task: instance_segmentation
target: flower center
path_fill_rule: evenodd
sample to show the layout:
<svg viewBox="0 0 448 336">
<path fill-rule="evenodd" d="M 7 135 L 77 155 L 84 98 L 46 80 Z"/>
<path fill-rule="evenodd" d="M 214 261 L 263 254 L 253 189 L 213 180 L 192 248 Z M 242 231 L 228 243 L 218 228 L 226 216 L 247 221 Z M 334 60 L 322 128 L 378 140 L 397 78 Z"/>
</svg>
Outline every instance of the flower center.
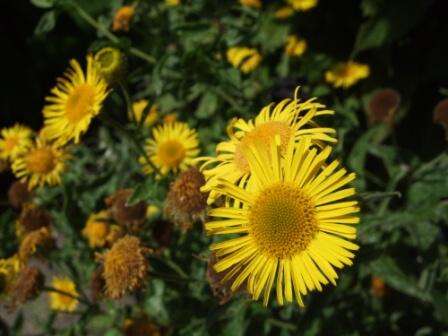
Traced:
<svg viewBox="0 0 448 336">
<path fill-rule="evenodd" d="M 294 186 L 284 183 L 278 183 L 263 190 L 256 200 L 250 211 L 249 220 L 249 232 L 253 237 L 261 250 L 274 257 L 281 258 L 287 258 L 301 251 L 305 250 L 318 231 L 318 227 L 314 212 L 314 206 L 310 198 L 301 190 Z"/>
<path fill-rule="evenodd" d="M 234 160 L 235 164 L 240 171 L 244 173 L 250 173 L 250 168 L 248 162 L 244 154 L 244 152 L 249 146 L 260 142 L 268 146 L 271 141 L 276 135 L 280 135 L 281 141 L 281 151 L 284 152 L 292 134 L 291 129 L 286 122 L 278 121 L 269 121 L 255 127 L 251 132 L 247 133 L 237 146 L 235 152 Z"/>
<path fill-rule="evenodd" d="M 94 89 L 91 85 L 87 84 L 82 84 L 75 88 L 68 98 L 66 105 L 66 117 L 70 123 L 75 124 L 81 121 L 85 117 L 91 113 L 95 99 L 95 93 Z"/>
<path fill-rule="evenodd" d="M 17 146 L 19 142 L 19 138 L 16 136 L 12 136 L 5 139 L 5 151 L 7 152 L 11 151 Z"/>
<path fill-rule="evenodd" d="M 182 162 L 185 157 L 186 151 L 184 146 L 179 141 L 175 140 L 169 140 L 160 144 L 158 148 L 157 154 L 162 164 L 169 167 L 176 167 Z"/>
<path fill-rule="evenodd" d="M 27 161 L 27 166 L 29 170 L 33 173 L 43 174 L 47 174 L 51 172 L 55 168 L 56 164 L 56 159 L 51 149 L 43 147 L 45 148 L 39 148 L 32 151 L 28 154 Z"/>
</svg>

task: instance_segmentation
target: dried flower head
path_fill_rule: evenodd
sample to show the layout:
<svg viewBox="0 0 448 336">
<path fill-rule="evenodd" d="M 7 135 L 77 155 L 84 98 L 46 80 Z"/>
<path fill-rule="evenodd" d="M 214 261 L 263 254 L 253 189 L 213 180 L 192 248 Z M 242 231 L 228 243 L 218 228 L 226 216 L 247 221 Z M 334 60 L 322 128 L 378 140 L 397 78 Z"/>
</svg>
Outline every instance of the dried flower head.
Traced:
<svg viewBox="0 0 448 336">
<path fill-rule="evenodd" d="M 52 218 L 49 212 L 42 208 L 37 205 L 28 203 L 23 207 L 19 217 L 17 221 L 17 236 L 22 237 L 26 234 L 44 227 L 49 227 L 52 223 Z"/>
<path fill-rule="evenodd" d="M 130 29 L 130 25 L 133 18 L 135 14 L 135 7 L 131 5 L 127 5 L 129 6 L 124 6 L 118 9 L 115 14 L 113 21 L 112 28 L 113 31 L 123 31 L 128 32 Z"/>
<path fill-rule="evenodd" d="M 394 121 L 395 114 L 400 104 L 401 99 L 400 95 L 396 90 L 389 88 L 385 89 L 379 90 L 372 95 L 368 104 L 368 110 L 367 108 L 369 122 L 370 124 L 383 123 L 393 126 L 392 125 Z"/>
<path fill-rule="evenodd" d="M 42 228 L 33 231 L 27 234 L 26 235 L 20 244 L 18 254 L 21 261 L 25 262 L 31 257 L 35 255 L 40 255 L 53 247 L 54 241 L 51 235 L 50 227 L 40 227 Z"/>
<path fill-rule="evenodd" d="M 10 308 L 14 309 L 19 306 L 22 305 L 28 301 L 33 299 L 38 296 L 44 283 L 44 279 L 43 275 L 38 268 L 34 267 L 24 267 L 19 273 L 17 278 L 9 289 L 8 293 L 10 297 Z"/>
<path fill-rule="evenodd" d="M 147 315 L 143 315 L 139 317 L 132 319 L 126 319 L 124 325 L 124 335 L 129 336 L 158 336 L 162 335 L 162 331 L 156 324 L 152 322 Z"/>
<path fill-rule="evenodd" d="M 194 221 L 204 216 L 204 211 L 207 205 L 208 193 L 201 192 L 201 188 L 206 182 L 202 173 L 196 168 L 192 167 L 179 175 L 179 176 L 170 186 L 166 201 L 165 210 L 166 216 L 182 228 L 187 229 L 191 226 Z"/>
<path fill-rule="evenodd" d="M 117 191 L 106 199 L 105 202 L 108 208 L 110 216 L 119 224 L 126 227 L 130 230 L 133 231 L 137 229 L 145 222 L 146 218 L 146 208 L 147 206 L 145 202 L 141 201 L 133 205 L 126 204 L 133 193 L 133 189 L 122 189 Z"/>
<path fill-rule="evenodd" d="M 17 209 L 21 209 L 24 204 L 30 201 L 33 196 L 33 194 L 28 188 L 27 184 L 22 182 L 23 181 L 14 181 L 16 182 L 12 183 L 8 191 L 8 199 L 11 206 Z"/>
<path fill-rule="evenodd" d="M 139 238 L 127 235 L 114 243 L 112 248 L 99 257 L 103 262 L 104 269 L 103 274 L 106 285 L 105 290 L 108 297 L 115 299 L 121 298 L 127 291 L 133 291 L 142 285 L 142 281 L 147 276 L 149 265 L 145 257 L 151 251 L 142 246 Z"/>
<path fill-rule="evenodd" d="M 434 123 L 436 123 L 441 124 L 444 129 L 446 134 L 446 138 L 448 141 L 448 98 L 446 98 L 439 102 L 434 109 L 433 114 L 433 119 Z"/>
<path fill-rule="evenodd" d="M 387 292 L 387 287 L 385 283 L 381 278 L 374 276 L 373 276 L 371 280 L 371 291 L 372 295 L 378 298 L 380 298 L 384 297 Z"/>
</svg>

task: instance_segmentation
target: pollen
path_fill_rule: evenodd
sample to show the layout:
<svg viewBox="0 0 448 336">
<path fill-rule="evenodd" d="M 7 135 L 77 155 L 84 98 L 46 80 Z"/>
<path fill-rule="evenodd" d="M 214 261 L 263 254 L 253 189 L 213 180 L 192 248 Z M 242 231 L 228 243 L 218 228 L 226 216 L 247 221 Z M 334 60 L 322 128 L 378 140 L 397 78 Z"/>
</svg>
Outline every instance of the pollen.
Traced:
<svg viewBox="0 0 448 336">
<path fill-rule="evenodd" d="M 79 122 L 84 118 L 91 115 L 92 111 L 91 110 L 93 105 L 95 101 L 95 90 L 91 85 L 87 84 L 82 84 L 75 89 L 70 95 L 66 103 L 66 116 L 69 122 L 73 124 L 77 124 Z"/>
<path fill-rule="evenodd" d="M 235 153 L 235 163 L 239 170 L 245 173 L 249 173 L 250 171 L 249 165 L 247 160 L 245 157 L 244 152 L 250 146 L 260 142 L 267 145 L 275 136 L 279 135 L 281 139 L 281 149 L 283 154 L 287 144 L 291 136 L 293 135 L 291 129 L 286 122 L 278 121 L 269 121 L 258 126 L 253 130 L 244 136 L 244 137 L 241 141 L 237 146 Z"/>
<path fill-rule="evenodd" d="M 47 174 L 51 172 L 56 166 L 56 159 L 52 150 L 50 147 L 42 147 L 32 150 L 27 156 L 26 161 L 28 170 L 33 173 L 40 174 Z"/>
<path fill-rule="evenodd" d="M 287 258 L 300 252 L 306 249 L 318 231 L 318 226 L 314 212 L 314 206 L 310 198 L 300 189 L 286 183 L 282 182 L 269 187 L 261 191 L 250 211 L 248 232 L 252 235 L 260 250 L 271 256 L 279 258 Z"/>
</svg>

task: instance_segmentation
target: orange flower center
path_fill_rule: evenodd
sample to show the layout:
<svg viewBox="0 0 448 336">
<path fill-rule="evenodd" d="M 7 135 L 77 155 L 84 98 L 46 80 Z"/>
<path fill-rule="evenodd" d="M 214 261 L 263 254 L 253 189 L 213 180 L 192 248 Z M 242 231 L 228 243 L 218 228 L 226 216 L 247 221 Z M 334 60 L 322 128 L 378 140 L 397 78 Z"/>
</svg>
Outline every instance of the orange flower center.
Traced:
<svg viewBox="0 0 448 336">
<path fill-rule="evenodd" d="M 157 155 L 163 165 L 170 167 L 177 167 L 183 160 L 185 158 L 186 152 L 185 148 L 182 143 L 176 140 L 169 140 L 160 144 L 158 148 Z"/>
<path fill-rule="evenodd" d="M 70 123 L 75 124 L 79 122 L 87 116 L 91 114 L 95 99 L 95 93 L 94 89 L 91 85 L 87 84 L 82 84 L 75 88 L 68 98 L 66 105 L 66 117 Z"/>
<path fill-rule="evenodd" d="M 54 154 L 51 148 L 47 147 L 42 147 L 44 148 L 39 148 L 32 151 L 28 154 L 27 161 L 27 166 L 29 170 L 33 173 L 43 174 L 47 174 L 51 172 L 55 168 L 56 164 L 56 159 Z"/>
</svg>

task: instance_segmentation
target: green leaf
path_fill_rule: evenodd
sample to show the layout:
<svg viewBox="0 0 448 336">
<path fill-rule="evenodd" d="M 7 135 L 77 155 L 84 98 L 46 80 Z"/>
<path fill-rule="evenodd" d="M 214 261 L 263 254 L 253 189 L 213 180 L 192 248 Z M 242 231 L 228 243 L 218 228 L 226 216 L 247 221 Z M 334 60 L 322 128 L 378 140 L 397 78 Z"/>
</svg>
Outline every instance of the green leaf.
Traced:
<svg viewBox="0 0 448 336">
<path fill-rule="evenodd" d="M 42 8 L 52 8 L 54 5 L 55 0 L 30 0 L 31 4 L 32 4 L 37 7 Z"/>
<path fill-rule="evenodd" d="M 382 17 L 378 19 L 373 19 L 368 21 L 361 26 L 356 39 L 354 51 L 357 52 L 368 49 L 378 47 L 384 44 L 387 40 L 391 28 L 389 21 Z"/>
<path fill-rule="evenodd" d="M 56 22 L 56 12 L 53 10 L 51 10 L 42 15 L 34 31 L 34 34 L 39 36 L 47 34 L 49 32 L 54 29 Z"/>
<path fill-rule="evenodd" d="M 198 118 L 202 119 L 206 119 L 214 114 L 218 107 L 218 98 L 216 94 L 210 91 L 207 91 L 202 97 L 199 103 L 199 105 L 197 109 L 195 114 Z"/>
</svg>

